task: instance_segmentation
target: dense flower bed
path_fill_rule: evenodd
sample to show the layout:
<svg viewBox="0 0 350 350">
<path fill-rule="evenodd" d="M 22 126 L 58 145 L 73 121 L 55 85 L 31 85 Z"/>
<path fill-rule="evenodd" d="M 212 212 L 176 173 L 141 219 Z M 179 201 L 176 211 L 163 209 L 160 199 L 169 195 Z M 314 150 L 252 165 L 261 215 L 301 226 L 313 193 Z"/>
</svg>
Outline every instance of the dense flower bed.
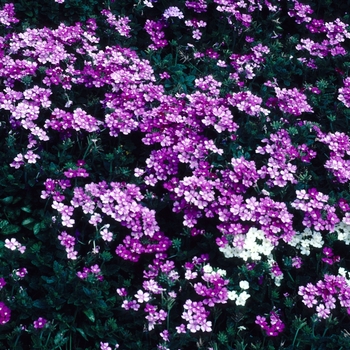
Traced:
<svg viewBox="0 0 350 350">
<path fill-rule="evenodd" d="M 0 107 L 1 111 L 0 236 L 0 343 L 6 349 L 66 349 L 344 349 L 348 348 L 350 304 L 350 196 L 349 192 L 350 166 L 349 110 L 350 98 L 348 17 L 345 5 L 330 1 L 307 2 L 274 0 L 116 1 L 44 0 L 40 5 L 22 0 L 15 4 L 0 1 Z"/>
</svg>

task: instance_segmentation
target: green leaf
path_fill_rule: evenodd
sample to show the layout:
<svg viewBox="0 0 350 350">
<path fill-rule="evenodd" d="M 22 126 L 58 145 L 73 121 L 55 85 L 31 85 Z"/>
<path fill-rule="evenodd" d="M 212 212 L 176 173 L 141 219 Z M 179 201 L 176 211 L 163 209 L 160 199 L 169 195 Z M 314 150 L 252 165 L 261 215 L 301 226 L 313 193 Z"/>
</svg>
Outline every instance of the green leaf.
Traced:
<svg viewBox="0 0 350 350">
<path fill-rule="evenodd" d="M 41 223 L 36 223 L 33 228 L 34 235 L 36 235 L 40 232 L 41 228 Z"/>
<path fill-rule="evenodd" d="M 35 300 L 33 303 L 33 306 L 37 308 L 44 309 L 46 309 L 48 306 L 47 302 L 46 302 L 42 300 L 38 299 L 39 300 Z"/>
<path fill-rule="evenodd" d="M 16 225 L 10 224 L 8 225 L 7 225 L 3 228 L 1 229 L 2 233 L 2 234 L 7 235 L 14 234 L 20 231 L 20 227 Z"/>
<path fill-rule="evenodd" d="M 35 221 L 35 219 L 33 218 L 28 218 L 24 220 L 23 220 L 21 224 L 23 226 L 29 229 L 30 229 L 34 226 L 32 225 Z"/>
<path fill-rule="evenodd" d="M 89 297 L 91 297 L 92 293 L 91 290 L 85 287 L 83 287 L 83 292 Z"/>
<path fill-rule="evenodd" d="M 85 340 L 89 340 L 88 339 L 84 331 L 80 328 L 76 328 L 76 329 L 82 336 Z"/>
<path fill-rule="evenodd" d="M 51 284 L 53 283 L 58 279 L 54 276 L 50 277 L 45 276 L 41 276 L 41 277 L 46 283 Z"/>
<path fill-rule="evenodd" d="M 10 223 L 6 220 L 0 220 L 0 228 L 1 230 L 9 224 Z"/>
<path fill-rule="evenodd" d="M 21 207 L 21 210 L 27 213 L 30 213 L 32 211 L 30 207 L 28 206 L 23 206 L 25 207 Z"/>
<path fill-rule="evenodd" d="M 57 332 L 59 333 L 55 336 L 54 341 L 54 343 L 56 347 L 60 347 L 64 345 L 68 341 L 68 337 L 64 337 L 62 333 L 61 332 Z"/>
<path fill-rule="evenodd" d="M 13 201 L 14 196 L 13 198 L 13 196 L 10 196 L 0 199 L 0 202 L 6 204 L 11 204 Z"/>
<path fill-rule="evenodd" d="M 83 311 L 86 316 L 87 316 L 90 321 L 94 323 L 95 321 L 95 317 L 94 313 L 92 309 L 88 309 Z"/>
</svg>

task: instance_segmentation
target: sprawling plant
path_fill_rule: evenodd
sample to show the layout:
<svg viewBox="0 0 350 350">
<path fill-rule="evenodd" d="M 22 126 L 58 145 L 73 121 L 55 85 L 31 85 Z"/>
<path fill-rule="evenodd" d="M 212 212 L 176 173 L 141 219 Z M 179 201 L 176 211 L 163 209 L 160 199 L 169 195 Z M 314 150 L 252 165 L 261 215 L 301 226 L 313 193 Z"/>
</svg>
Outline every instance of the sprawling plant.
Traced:
<svg viewBox="0 0 350 350">
<path fill-rule="evenodd" d="M 350 237 L 350 154 L 349 121 L 350 115 L 349 38 L 347 6 L 330 1 L 305 2 L 271 0 L 117 1 L 45 0 L 38 3 L 0 1 L 0 107 L 1 111 L 0 234 L 0 343 L 8 349 L 82 349 L 335 349 L 347 349 L 349 341 L 350 289 L 349 251 Z"/>
</svg>

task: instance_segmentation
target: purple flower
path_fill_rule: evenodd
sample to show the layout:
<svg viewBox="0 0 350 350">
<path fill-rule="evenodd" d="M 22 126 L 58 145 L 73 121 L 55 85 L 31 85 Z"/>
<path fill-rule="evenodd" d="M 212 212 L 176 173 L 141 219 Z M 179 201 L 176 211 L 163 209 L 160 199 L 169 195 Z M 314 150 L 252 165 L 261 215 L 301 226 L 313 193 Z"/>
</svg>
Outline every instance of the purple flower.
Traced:
<svg viewBox="0 0 350 350">
<path fill-rule="evenodd" d="M 33 322 L 34 328 L 39 329 L 44 328 L 44 327 L 48 321 L 45 319 L 41 317 L 40 317 L 35 321 Z"/>
<path fill-rule="evenodd" d="M 16 276 L 18 276 L 20 278 L 24 278 L 28 272 L 26 268 L 20 268 L 16 270 L 14 270 Z"/>
<path fill-rule="evenodd" d="M 129 25 L 127 24 L 132 21 L 127 17 L 124 17 L 118 16 L 118 20 L 109 10 L 105 9 L 100 12 L 107 17 L 107 21 L 111 26 L 115 28 L 118 33 L 122 36 L 127 37 L 131 37 L 130 33 L 131 29 Z"/>
<path fill-rule="evenodd" d="M 2 302 L 0 302 L 0 324 L 4 324 L 8 322 L 9 322 L 11 315 L 11 310 Z"/>
<path fill-rule="evenodd" d="M 271 311 L 269 317 L 270 315 L 270 325 L 268 325 L 266 317 L 260 316 L 259 314 L 256 318 L 255 323 L 259 325 L 266 332 L 267 336 L 276 336 L 284 330 L 285 326 L 283 322 L 281 320 L 279 316 L 275 311 Z"/>
</svg>

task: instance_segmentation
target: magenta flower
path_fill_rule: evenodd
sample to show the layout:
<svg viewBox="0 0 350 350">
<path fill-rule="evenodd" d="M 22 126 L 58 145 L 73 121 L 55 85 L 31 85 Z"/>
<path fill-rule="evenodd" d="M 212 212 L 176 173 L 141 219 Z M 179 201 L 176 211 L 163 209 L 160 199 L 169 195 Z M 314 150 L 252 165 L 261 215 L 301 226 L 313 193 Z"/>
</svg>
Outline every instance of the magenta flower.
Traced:
<svg viewBox="0 0 350 350">
<path fill-rule="evenodd" d="M 34 328 L 39 329 L 44 328 L 44 327 L 48 321 L 45 319 L 41 317 L 40 317 L 35 321 L 33 322 Z"/>
<path fill-rule="evenodd" d="M 255 323 L 259 325 L 263 330 L 265 330 L 267 336 L 276 336 L 284 330 L 285 326 L 283 322 L 281 320 L 279 316 L 275 311 L 271 311 L 270 314 L 270 325 L 268 325 L 266 317 L 260 316 L 258 315 L 256 318 Z"/>
<path fill-rule="evenodd" d="M 9 322 L 11 315 L 11 310 L 2 302 L 0 302 L 0 324 L 4 324 L 8 322 Z"/>
</svg>

